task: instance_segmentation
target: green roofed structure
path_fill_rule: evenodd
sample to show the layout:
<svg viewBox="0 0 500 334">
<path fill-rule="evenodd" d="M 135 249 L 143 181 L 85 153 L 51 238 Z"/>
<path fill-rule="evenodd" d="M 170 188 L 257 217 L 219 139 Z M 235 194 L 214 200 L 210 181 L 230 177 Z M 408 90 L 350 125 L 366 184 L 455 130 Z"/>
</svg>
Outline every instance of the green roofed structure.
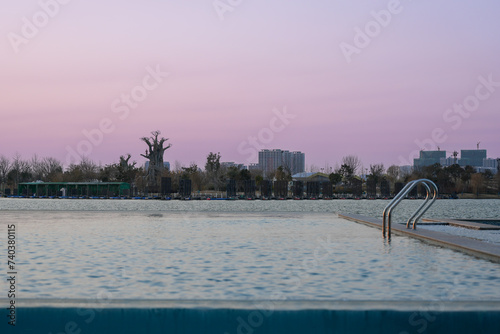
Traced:
<svg viewBox="0 0 500 334">
<path fill-rule="evenodd" d="M 37 196 L 57 196 L 61 197 L 68 196 L 85 196 L 89 197 L 96 196 L 104 196 L 108 197 L 129 195 L 130 184 L 125 182 L 25 182 L 18 185 L 18 194 L 28 196 L 36 195 Z"/>
</svg>

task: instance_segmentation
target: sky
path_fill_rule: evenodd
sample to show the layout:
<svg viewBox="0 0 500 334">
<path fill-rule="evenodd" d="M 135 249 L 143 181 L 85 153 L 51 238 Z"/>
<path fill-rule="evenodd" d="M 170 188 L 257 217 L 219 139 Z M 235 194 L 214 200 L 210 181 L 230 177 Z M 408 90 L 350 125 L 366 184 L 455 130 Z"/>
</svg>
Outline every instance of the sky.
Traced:
<svg viewBox="0 0 500 334">
<path fill-rule="evenodd" d="M 306 0 L 145 0 L 139 1 L 27 0 L 2 2 L 0 14 L 0 155 L 11 157 L 17 152 L 27 159 L 34 155 L 55 157 L 67 165 L 84 156 L 102 164 L 117 162 L 120 156 L 128 153 L 141 165 L 146 145 L 139 139 L 158 129 L 173 146 L 165 154 L 165 161 L 204 165 L 208 152 L 220 152 L 222 160 L 247 164 L 257 162 L 256 152 L 261 149 L 280 149 L 305 152 L 307 166 L 335 166 L 345 155 L 357 155 L 366 167 L 376 163 L 403 165 L 411 164 L 420 150 L 446 150 L 449 157 L 454 150 L 483 148 L 488 150 L 488 157 L 500 158 L 500 2 L 492 0 L 476 1 L 392 0 L 388 1 Z"/>
</svg>

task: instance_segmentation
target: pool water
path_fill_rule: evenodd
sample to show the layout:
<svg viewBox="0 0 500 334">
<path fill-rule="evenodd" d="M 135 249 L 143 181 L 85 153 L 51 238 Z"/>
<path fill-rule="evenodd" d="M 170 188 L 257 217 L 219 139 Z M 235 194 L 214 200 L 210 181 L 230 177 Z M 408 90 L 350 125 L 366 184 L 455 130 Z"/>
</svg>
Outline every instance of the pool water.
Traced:
<svg viewBox="0 0 500 334">
<path fill-rule="evenodd" d="M 379 230 L 338 218 L 335 213 L 291 212 L 198 212 L 175 211 L 2 211 L 2 227 L 5 231 L 7 224 L 16 223 L 18 243 L 19 298 L 146 299 L 204 300 L 261 300 L 500 300 L 500 268 L 498 264 L 476 258 L 448 249 L 428 245 L 416 240 L 395 235 L 389 244 L 384 241 Z"/>
</svg>

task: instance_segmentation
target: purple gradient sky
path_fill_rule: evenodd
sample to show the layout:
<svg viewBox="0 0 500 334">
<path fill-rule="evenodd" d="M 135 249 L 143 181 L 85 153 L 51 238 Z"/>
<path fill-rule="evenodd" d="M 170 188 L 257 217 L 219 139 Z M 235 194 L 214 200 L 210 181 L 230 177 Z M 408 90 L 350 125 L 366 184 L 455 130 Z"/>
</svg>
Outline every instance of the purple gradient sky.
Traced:
<svg viewBox="0 0 500 334">
<path fill-rule="evenodd" d="M 223 161 L 248 162 L 248 155 L 237 148 L 250 136 L 255 136 L 271 122 L 274 107 L 297 116 L 265 146 L 306 152 L 306 164 L 322 166 L 328 161 L 332 167 L 347 154 L 359 155 L 365 166 L 375 163 L 403 164 L 418 147 L 414 140 L 429 139 L 434 128 L 443 128 L 448 139 L 438 145 L 445 150 L 474 149 L 478 140 L 492 158 L 500 157 L 500 87 L 455 129 L 442 118 L 446 110 L 475 92 L 479 75 L 500 82 L 500 1 L 401 1 L 402 9 L 369 45 L 347 62 L 339 46 L 342 41 L 353 45 L 354 29 L 373 20 L 369 12 L 386 9 L 390 1 L 315 0 L 244 1 L 221 21 L 212 5 L 213 0 L 171 1 L 70 1 L 16 54 L 8 38 L 9 33 L 21 34 L 22 17 L 31 18 L 40 8 L 38 1 L 3 2 L 0 14 L 0 54 L 0 154 L 11 156 L 18 152 L 26 159 L 34 155 L 53 156 L 65 162 L 68 146 L 75 148 L 85 138 L 81 131 L 95 129 L 103 118 L 111 118 L 116 130 L 104 135 L 102 144 L 92 147 L 90 158 L 103 164 L 117 161 L 120 155 L 129 153 L 140 163 L 145 146 L 139 138 L 158 128 L 173 144 L 164 157 L 172 163 L 177 159 L 186 165 L 193 161 L 202 166 L 209 151 L 221 152 Z M 158 66 L 171 75 L 122 121 L 111 109 L 112 102 L 142 82 L 147 66 Z"/>
</svg>

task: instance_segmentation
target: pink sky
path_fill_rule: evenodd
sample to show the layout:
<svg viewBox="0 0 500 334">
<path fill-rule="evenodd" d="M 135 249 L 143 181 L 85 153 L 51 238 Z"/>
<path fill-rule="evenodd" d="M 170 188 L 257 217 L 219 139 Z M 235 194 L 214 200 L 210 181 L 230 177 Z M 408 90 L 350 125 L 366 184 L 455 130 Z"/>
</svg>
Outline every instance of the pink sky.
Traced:
<svg viewBox="0 0 500 334">
<path fill-rule="evenodd" d="M 415 142 L 427 140 L 426 149 L 458 150 L 475 148 L 478 141 L 492 159 L 500 156 L 500 84 L 486 87 L 481 83 L 491 77 L 494 82 L 500 82 L 499 2 L 491 0 L 476 2 L 401 0 L 398 6 L 392 1 L 267 1 L 261 0 L 245 1 L 219 16 L 211 0 L 175 1 L 72 1 L 54 8 L 55 0 L 41 0 L 54 11 L 45 23 L 40 3 L 32 0 L 4 3 L 1 11 L 0 74 L 0 154 L 11 156 L 18 152 L 27 159 L 35 154 L 67 160 L 68 150 L 88 147 L 83 131 L 91 131 L 108 118 L 113 128 L 91 145 L 88 157 L 103 164 L 117 161 L 119 156 L 129 152 L 140 163 L 146 146 L 138 139 L 157 129 L 174 145 L 166 152 L 165 161 L 203 164 L 210 151 L 221 152 L 222 161 L 251 162 L 249 136 L 265 138 L 258 147 L 305 151 L 307 165 L 334 166 L 344 155 L 357 154 L 367 168 L 372 163 L 403 164 L 420 148 Z M 159 82 L 148 79 L 148 84 L 154 86 L 128 115 L 113 111 L 112 104 L 124 94 L 140 91 L 148 70 L 158 68 L 170 74 Z M 368 44 L 347 60 L 340 45 L 355 45 L 355 28 L 376 27 Z M 33 36 L 23 37 L 23 16 L 33 23 L 33 15 L 43 24 Z M 377 24 L 371 13 L 392 10 L 391 20 Z M 285 110 L 293 116 L 282 127 L 273 110 Z M 446 112 L 449 107 L 468 102 L 470 111 Z M 431 135 L 437 129 L 442 129 L 438 143 Z M 13 47 L 13 34 L 25 40 Z"/>
</svg>

